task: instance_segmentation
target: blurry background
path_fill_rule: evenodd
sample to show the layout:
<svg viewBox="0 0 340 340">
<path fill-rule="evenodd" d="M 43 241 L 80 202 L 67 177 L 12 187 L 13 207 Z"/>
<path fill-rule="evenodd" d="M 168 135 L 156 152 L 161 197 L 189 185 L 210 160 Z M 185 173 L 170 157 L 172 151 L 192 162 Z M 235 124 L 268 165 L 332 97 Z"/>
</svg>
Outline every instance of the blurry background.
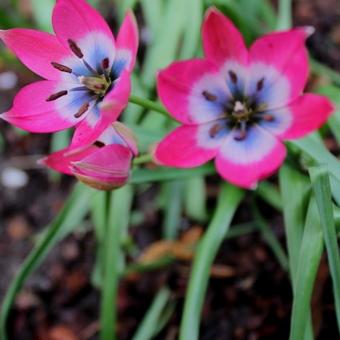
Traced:
<svg viewBox="0 0 340 340">
<path fill-rule="evenodd" d="M 161 185 L 142 185 L 135 188 L 129 235 L 127 239 L 126 252 L 128 260 L 146 259 L 156 262 L 170 252 L 172 258 L 154 270 L 134 270 L 124 276 L 119 289 L 119 339 L 131 339 L 156 293 L 162 287 L 169 287 L 163 291 L 164 306 L 163 319 L 158 326 L 156 339 L 176 339 L 184 294 L 192 256 L 191 246 L 197 242 L 206 225 L 219 185 L 218 179 L 211 175 L 206 179 L 199 177 L 184 181 L 167 182 Z M 221 249 L 215 262 L 203 312 L 201 339 L 287 339 L 289 330 L 291 290 L 284 259 L 279 262 L 257 226 L 252 221 L 246 206 L 254 197 L 249 196 L 235 218 L 235 232 Z M 99 295 L 96 287 L 96 275 L 93 271 L 96 255 L 96 243 L 92 228 L 92 219 L 89 215 L 77 228 L 75 233 L 63 240 L 49 255 L 47 259 L 29 280 L 17 298 L 9 323 L 10 339 L 35 339 L 50 340 L 97 339 Z M 48 153 L 66 146 L 71 132 L 62 132 L 53 136 L 28 134 L 0 121 L 0 301 L 17 270 L 39 235 L 60 210 L 73 184 L 73 179 L 50 172 L 37 165 L 37 160 Z M 126 7 L 135 3 L 141 35 L 139 63 L 135 73 L 133 93 L 154 99 L 154 76 L 157 69 L 165 66 L 175 58 L 189 58 L 196 54 L 199 44 L 200 13 L 196 11 L 195 1 L 188 1 L 195 7 L 189 8 L 184 0 L 152 0 L 136 1 L 92 0 L 93 4 L 98 8 L 108 21 L 115 33 Z M 294 25 L 313 25 L 317 30 L 307 43 L 314 60 L 310 88 L 314 89 L 329 83 L 329 78 L 334 77 L 323 65 L 340 72 L 340 0 L 300 0 L 294 2 Z M 0 0 L 0 29 L 23 27 L 51 31 L 50 16 L 53 0 Z M 211 1 L 205 1 L 206 6 L 213 3 L 230 15 L 250 41 L 258 34 L 273 27 L 273 12 L 264 9 L 262 0 L 231 1 Z M 327 266 L 324 261 L 320 268 L 313 299 L 313 308 L 318 339 L 335 339 L 337 335 L 330 280 Z M 0 46 L 0 112 L 9 109 L 17 90 L 38 78 L 28 70 L 7 50 Z M 153 113 L 146 116 L 140 108 L 131 105 L 123 117 L 139 134 L 142 151 L 163 136 L 166 126 L 164 118 Z M 257 197 L 259 213 L 264 215 L 269 226 L 284 245 L 282 216 L 272 207 Z M 327 145 L 335 154 L 340 151 L 332 138 L 327 138 Z M 163 238 L 180 240 L 172 243 L 160 242 Z"/>
</svg>

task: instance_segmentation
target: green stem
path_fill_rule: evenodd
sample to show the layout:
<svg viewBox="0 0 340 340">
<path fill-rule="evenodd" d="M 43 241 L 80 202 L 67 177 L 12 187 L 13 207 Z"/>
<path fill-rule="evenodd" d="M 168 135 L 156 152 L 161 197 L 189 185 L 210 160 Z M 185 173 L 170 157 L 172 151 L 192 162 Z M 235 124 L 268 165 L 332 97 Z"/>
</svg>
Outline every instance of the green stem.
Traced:
<svg viewBox="0 0 340 340">
<path fill-rule="evenodd" d="M 171 117 L 167 111 L 162 105 L 155 102 L 151 100 L 138 97 L 139 96 L 131 95 L 129 99 L 129 102 L 143 107 L 146 109 L 150 110 L 155 111 L 164 115 L 168 117 L 168 118 L 172 118 Z"/>
<path fill-rule="evenodd" d="M 290 29 L 292 26 L 292 0 L 280 0 L 279 3 L 279 9 L 277 26 L 277 30 L 283 30 Z"/>
<path fill-rule="evenodd" d="M 333 284 L 333 293 L 335 300 L 335 308 L 338 326 L 338 330 L 340 330 L 340 256 L 336 231 L 333 214 L 333 207 L 330 184 L 328 172 L 326 166 L 319 166 L 317 167 L 313 167 L 309 169 L 311 179 L 320 218 L 321 225 L 323 232 L 328 258 L 329 265 Z"/>
<path fill-rule="evenodd" d="M 134 166 L 139 165 L 140 165 L 154 161 L 153 160 L 153 158 L 151 154 L 145 154 L 143 155 L 142 155 L 138 157 L 137 157 L 133 160 L 133 164 Z"/>
<path fill-rule="evenodd" d="M 103 244 L 104 244 L 104 267 L 101 302 L 101 311 L 100 315 L 101 331 L 101 340 L 113 340 L 117 339 L 116 329 L 117 317 L 117 300 L 119 280 L 122 271 L 123 257 L 121 249 L 121 239 L 124 231 L 127 227 L 128 223 L 127 214 L 129 217 L 129 211 L 127 212 L 125 207 L 130 206 L 131 195 L 130 186 L 125 186 L 118 190 L 108 193 L 107 202 L 109 208 L 107 212 L 107 229 Z"/>
<path fill-rule="evenodd" d="M 200 317 L 202 308 L 210 274 L 210 269 L 217 252 L 226 236 L 228 232 L 231 220 L 244 194 L 242 190 L 224 183 L 222 186 L 214 216 L 203 238 L 198 247 L 194 261 L 187 291 L 180 331 L 179 340 L 198 340 Z"/>
</svg>

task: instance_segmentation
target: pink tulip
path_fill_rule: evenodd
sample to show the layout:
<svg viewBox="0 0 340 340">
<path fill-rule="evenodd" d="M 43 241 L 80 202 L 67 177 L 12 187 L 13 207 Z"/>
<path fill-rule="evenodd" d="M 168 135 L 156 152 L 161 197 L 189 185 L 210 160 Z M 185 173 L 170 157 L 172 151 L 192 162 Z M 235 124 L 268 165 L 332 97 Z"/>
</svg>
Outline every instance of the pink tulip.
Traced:
<svg viewBox="0 0 340 340">
<path fill-rule="evenodd" d="M 307 81 L 309 72 L 307 51 L 304 42 L 311 32 L 311 28 L 300 28 L 268 34 L 255 41 L 248 51 L 240 33 L 232 23 L 215 8 L 210 8 L 207 13 L 203 24 L 202 35 L 205 58 L 175 62 L 158 74 L 158 92 L 162 101 L 172 116 L 182 124 L 161 141 L 156 148 L 154 154 L 156 161 L 164 165 L 183 168 L 195 167 L 214 159 L 217 170 L 224 179 L 236 185 L 246 188 L 254 188 L 258 181 L 272 174 L 285 161 L 286 149 L 282 141 L 299 138 L 317 129 L 326 121 L 333 110 L 333 106 L 328 99 L 319 95 L 302 93 Z"/>
<path fill-rule="evenodd" d="M 59 172 L 75 176 L 81 181 L 92 187 L 101 190 L 111 190 L 122 186 L 128 181 L 132 159 L 138 153 L 135 139 L 131 131 L 121 123 L 117 122 L 106 128 L 99 137 L 93 136 L 92 140 L 88 139 L 86 144 L 78 145 L 73 144 L 69 147 L 54 153 L 40 162 Z"/>
<path fill-rule="evenodd" d="M 83 0 L 57 0 L 52 18 L 55 35 L 28 29 L 13 29 L 0 31 L 0 37 L 4 42 L 28 68 L 45 79 L 24 87 L 15 98 L 13 107 L 7 112 L 3 113 L 0 117 L 20 128 L 33 132 L 53 132 L 75 126 L 79 141 L 94 129 L 104 130 L 108 125 L 117 119 L 122 110 L 127 104 L 131 88 L 130 79 L 130 74 L 134 66 L 138 45 L 138 34 L 136 22 L 132 12 L 128 12 L 123 23 L 116 40 L 107 24 L 97 11 Z"/>
</svg>

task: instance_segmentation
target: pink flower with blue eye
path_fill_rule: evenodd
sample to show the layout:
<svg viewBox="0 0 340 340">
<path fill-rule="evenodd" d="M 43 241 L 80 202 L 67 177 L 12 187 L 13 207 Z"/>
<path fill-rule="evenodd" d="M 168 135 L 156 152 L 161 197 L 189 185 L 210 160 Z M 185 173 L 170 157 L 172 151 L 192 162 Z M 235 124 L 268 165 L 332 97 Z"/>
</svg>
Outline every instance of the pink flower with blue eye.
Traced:
<svg viewBox="0 0 340 340">
<path fill-rule="evenodd" d="M 79 180 L 92 187 L 101 190 L 111 190 L 123 186 L 128 181 L 132 158 L 138 154 L 135 138 L 133 134 L 126 126 L 119 122 L 115 122 L 102 132 L 94 134 L 85 140 L 83 144 L 74 144 L 60 151 L 53 153 L 41 161 L 41 163 L 59 172 L 70 175 L 76 176 Z"/>
<path fill-rule="evenodd" d="M 210 8 L 207 13 L 203 24 L 202 35 L 205 58 L 175 62 L 158 74 L 158 92 L 162 101 L 172 116 L 182 124 L 162 140 L 155 149 L 154 156 L 158 163 L 169 166 L 185 168 L 195 167 L 213 159 L 218 173 L 226 180 L 236 185 L 246 188 L 254 188 L 257 182 L 273 173 L 285 161 L 286 149 L 282 141 L 299 138 L 317 129 L 326 121 L 333 110 L 333 106 L 329 100 L 322 96 L 313 94 L 302 94 L 308 78 L 308 55 L 304 42 L 311 32 L 309 28 L 298 28 L 287 31 L 271 33 L 260 38 L 247 50 L 243 38 L 232 22 L 214 8 Z"/>
<path fill-rule="evenodd" d="M 7 112 L 3 113 L 0 117 L 18 127 L 33 132 L 52 132 L 76 126 L 77 143 L 82 143 L 83 138 L 94 129 L 103 129 L 117 119 L 121 111 L 127 104 L 131 88 L 130 75 L 135 63 L 138 45 L 138 32 L 136 22 L 132 12 L 128 12 L 116 40 L 107 24 L 97 11 L 83 0 L 57 0 L 53 13 L 52 21 L 55 35 L 28 29 L 13 29 L 0 31 L 0 37 L 3 41 L 27 67 L 46 80 L 36 82 L 23 88 L 16 97 L 12 108 Z"/>
</svg>

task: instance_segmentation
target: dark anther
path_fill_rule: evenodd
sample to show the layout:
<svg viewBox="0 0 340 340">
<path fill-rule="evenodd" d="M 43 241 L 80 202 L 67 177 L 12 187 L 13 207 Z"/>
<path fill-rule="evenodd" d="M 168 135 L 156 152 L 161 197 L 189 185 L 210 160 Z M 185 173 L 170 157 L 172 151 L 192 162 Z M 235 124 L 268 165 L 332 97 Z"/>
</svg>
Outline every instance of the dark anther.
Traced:
<svg viewBox="0 0 340 340">
<path fill-rule="evenodd" d="M 233 71 L 231 70 L 228 72 L 231 80 L 234 84 L 237 84 L 238 80 L 237 74 Z"/>
<path fill-rule="evenodd" d="M 80 118 L 89 108 L 90 104 L 88 103 L 84 103 L 79 110 L 74 116 L 76 118 Z"/>
<path fill-rule="evenodd" d="M 214 95 L 207 91 L 203 91 L 202 94 L 204 96 L 206 100 L 211 101 L 215 101 L 217 100 L 217 96 Z"/>
<path fill-rule="evenodd" d="M 75 55 L 79 58 L 80 58 L 80 59 L 84 57 L 84 56 L 81 50 L 77 44 L 72 40 L 70 39 L 68 39 L 68 43 L 70 48 Z"/>
<path fill-rule="evenodd" d="M 257 91 L 261 91 L 263 89 L 264 85 L 264 81 L 265 79 L 263 78 L 257 82 L 257 86 L 256 87 Z"/>
<path fill-rule="evenodd" d="M 109 58 L 104 58 L 102 61 L 102 68 L 105 70 L 109 68 Z"/>
<path fill-rule="evenodd" d="M 94 141 L 94 146 L 101 148 L 105 146 L 105 143 L 104 143 L 100 141 L 96 141 L 95 143 Z"/>
<path fill-rule="evenodd" d="M 261 116 L 264 121 L 271 122 L 275 119 L 274 118 L 272 115 L 268 114 L 264 114 Z"/>
<path fill-rule="evenodd" d="M 224 127 L 220 124 L 216 124 L 214 125 L 210 128 L 209 133 L 210 137 L 212 138 L 216 137 L 216 136 L 223 128 Z"/>
<path fill-rule="evenodd" d="M 57 93 L 53 94 L 45 100 L 47 101 L 47 102 L 56 100 L 57 99 L 68 94 L 68 91 L 64 90 L 62 91 L 61 91 Z"/>
<path fill-rule="evenodd" d="M 52 66 L 56 69 L 62 72 L 71 73 L 72 73 L 72 69 L 68 67 L 55 62 L 51 62 Z"/>
<path fill-rule="evenodd" d="M 247 134 L 245 130 L 240 130 L 239 133 L 239 135 L 235 136 L 234 137 L 235 140 L 238 141 L 242 141 L 246 138 Z"/>
</svg>

